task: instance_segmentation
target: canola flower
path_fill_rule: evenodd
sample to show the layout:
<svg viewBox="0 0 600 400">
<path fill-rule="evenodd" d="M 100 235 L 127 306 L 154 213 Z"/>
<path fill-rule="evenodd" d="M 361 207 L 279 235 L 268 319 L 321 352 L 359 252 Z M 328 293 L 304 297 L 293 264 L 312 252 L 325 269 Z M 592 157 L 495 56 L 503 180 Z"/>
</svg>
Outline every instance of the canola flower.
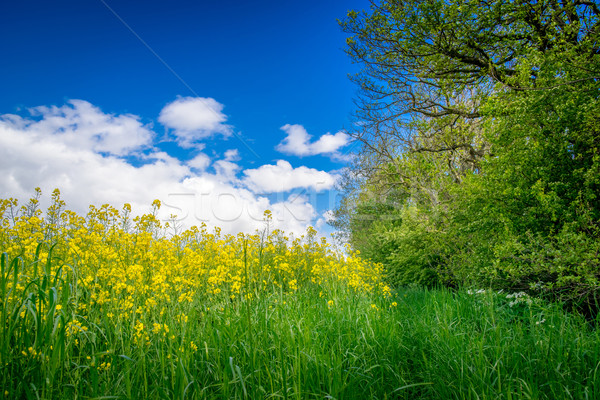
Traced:
<svg viewBox="0 0 600 400">
<path fill-rule="evenodd" d="M 28 369 L 20 359 L 36 359 L 35 369 L 51 371 L 50 364 L 58 360 L 71 365 L 84 365 L 98 373 L 107 374 L 113 370 L 111 360 L 97 360 L 96 353 L 109 354 L 116 340 L 122 348 L 145 352 L 152 348 L 177 360 L 196 354 L 203 341 L 188 334 L 189 324 L 204 320 L 208 314 L 226 314 L 226 308 L 239 302 L 251 302 L 275 293 L 281 298 L 272 305 L 286 307 L 286 298 L 309 290 L 328 298 L 342 286 L 348 290 L 360 293 L 390 293 L 390 288 L 384 283 L 382 266 L 365 261 L 356 253 L 339 254 L 310 227 L 302 237 L 291 240 L 278 230 L 257 232 L 253 234 L 223 235 L 218 227 L 210 232 L 205 225 L 168 235 L 170 225 L 156 218 L 161 203 L 155 200 L 152 213 L 136 217 L 131 217 L 131 208 L 127 203 L 119 210 L 107 204 L 97 207 L 91 205 L 86 216 L 81 216 L 67 209 L 58 189 L 52 193 L 52 204 L 45 213 L 39 208 L 40 191 L 36 188 L 36 196 L 22 207 L 15 198 L 0 200 L 0 250 L 2 265 L 0 280 L 1 304 L 4 328 L 0 350 L 0 361 L 16 375 Z M 266 225 L 270 223 L 271 214 L 268 210 L 265 214 Z M 71 357 L 80 353 L 75 360 L 64 361 L 67 354 Z"/>
<path fill-rule="evenodd" d="M 309 227 L 306 235 L 290 242 L 283 232 L 275 230 L 265 237 L 265 232 L 258 232 L 253 235 L 222 235 L 219 228 L 209 233 L 204 225 L 170 236 L 164 235 L 169 223 L 164 225 L 155 217 L 161 203 L 155 200 L 153 213 L 134 218 L 130 217 L 131 207 L 126 203 L 121 211 L 106 204 L 98 208 L 91 206 L 87 216 L 82 217 L 66 209 L 58 190 L 54 190 L 53 203 L 44 216 L 38 206 L 40 193 L 25 206 L 20 207 L 15 199 L 0 200 L 0 253 L 5 253 L 9 261 L 19 257 L 25 269 L 21 270 L 17 280 L 7 282 L 8 301 L 14 300 L 15 289 L 22 290 L 24 286 L 44 273 L 43 267 L 52 256 L 50 276 L 73 277 L 88 295 L 70 304 L 84 314 L 91 306 L 122 317 L 132 319 L 140 312 L 164 313 L 166 305 L 190 303 L 200 298 L 211 302 L 217 299 L 251 298 L 266 290 L 280 290 L 294 292 L 307 285 L 317 285 L 326 288 L 331 282 L 341 282 L 358 291 L 390 291 L 382 279 L 382 266 L 363 261 L 356 252 L 344 257 L 332 250 L 324 238 L 317 239 L 315 230 Z M 63 305 L 58 305 L 55 311 L 61 311 Z"/>
<path fill-rule="evenodd" d="M 224 235 L 217 229 L 209 232 L 205 226 L 164 234 L 170 228 L 156 219 L 156 212 L 134 218 L 127 204 L 120 211 L 108 205 L 92 207 L 85 217 L 67 210 L 56 190 L 51 207 L 42 214 L 37 196 L 22 207 L 14 198 L 0 201 L 0 398 L 146 398 L 150 399 L 371 398 L 460 398 L 476 392 L 491 398 L 530 395 L 529 388 L 545 388 L 538 398 L 557 398 L 566 393 L 580 399 L 598 392 L 596 380 L 598 335 L 587 323 L 555 311 L 521 293 L 509 294 L 478 291 L 467 297 L 444 291 L 409 290 L 392 295 L 383 280 L 382 266 L 364 261 L 357 252 L 337 253 L 310 228 L 303 237 L 291 241 L 280 231 L 256 233 L 252 235 Z M 544 371 L 546 375 L 531 374 L 527 371 Z M 473 373 L 460 374 L 465 367 Z M 565 333 L 574 340 L 564 341 Z"/>
</svg>

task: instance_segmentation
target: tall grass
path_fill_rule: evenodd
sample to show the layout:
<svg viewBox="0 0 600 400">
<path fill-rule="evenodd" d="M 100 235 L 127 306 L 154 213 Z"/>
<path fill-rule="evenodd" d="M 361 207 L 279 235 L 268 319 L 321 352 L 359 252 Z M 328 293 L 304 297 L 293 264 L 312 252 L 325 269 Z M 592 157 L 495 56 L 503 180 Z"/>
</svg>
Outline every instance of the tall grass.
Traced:
<svg viewBox="0 0 600 400">
<path fill-rule="evenodd" d="M 29 209 L 1 230 L 0 284 L 2 328 L 0 334 L 0 379 L 3 398 L 50 399 L 60 398 L 133 399 L 251 399 L 272 398 L 295 399 L 417 399 L 522 399 L 600 398 L 600 331 L 578 316 L 564 313 L 560 307 L 521 295 L 440 290 L 406 289 L 391 293 L 381 280 L 381 270 L 353 256 L 340 257 L 310 235 L 297 242 L 278 240 L 278 234 L 230 237 L 198 232 L 165 238 L 148 231 L 147 226 L 157 227 L 153 218 L 139 219 L 136 227 L 124 228 L 123 217 L 107 209 L 105 214 L 97 212 L 81 220 L 68 213 L 68 224 L 49 223 Z"/>
</svg>

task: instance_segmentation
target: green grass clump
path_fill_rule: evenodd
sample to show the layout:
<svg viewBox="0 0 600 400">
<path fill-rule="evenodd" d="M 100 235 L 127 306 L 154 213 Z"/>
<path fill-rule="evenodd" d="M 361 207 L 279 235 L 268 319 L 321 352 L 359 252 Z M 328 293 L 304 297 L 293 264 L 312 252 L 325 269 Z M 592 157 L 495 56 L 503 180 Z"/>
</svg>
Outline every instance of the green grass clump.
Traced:
<svg viewBox="0 0 600 400">
<path fill-rule="evenodd" d="M 0 234 L 0 398 L 15 399 L 520 399 L 600 399 L 600 340 L 598 327 L 577 315 L 564 312 L 561 307 L 518 293 L 506 293 L 413 289 L 392 290 L 382 281 L 383 271 L 354 253 L 344 256 L 330 249 L 326 242 L 316 240 L 314 230 L 301 239 L 289 240 L 280 232 L 232 236 L 192 229 L 170 237 L 160 234 L 160 223 L 152 214 L 130 222 L 126 207 L 123 214 L 107 206 L 92 210 L 86 219 L 56 207 L 49 209 L 47 220 L 33 207 L 23 209 L 22 217 L 14 218 L 15 201 L 0 203 L 4 210 Z"/>
<path fill-rule="evenodd" d="M 78 293 L 74 280 L 44 273 L 21 290 L 19 308 L 8 309 L 6 300 L 2 304 L 3 327 L 0 338 L 2 396 L 9 398 L 223 399 L 227 398 L 348 399 L 497 399 L 526 398 L 531 399 L 600 398 L 600 338 L 597 329 L 578 316 L 563 312 L 560 307 L 521 295 L 504 295 L 487 291 L 474 293 L 416 289 L 397 291 L 390 296 L 357 291 L 341 284 L 332 286 L 326 293 L 317 286 L 306 286 L 291 293 L 273 290 L 251 298 L 238 298 L 209 303 L 205 300 L 192 302 L 185 321 L 172 309 L 155 316 L 156 324 L 144 327 L 141 342 L 137 322 L 119 323 L 119 318 L 109 318 L 100 313 L 88 312 L 83 325 L 72 323 L 83 319 L 69 304 Z M 4 291 L 22 268 L 18 258 L 11 260 L 3 255 L 0 288 Z M 45 309 L 45 316 L 36 312 Z"/>
</svg>

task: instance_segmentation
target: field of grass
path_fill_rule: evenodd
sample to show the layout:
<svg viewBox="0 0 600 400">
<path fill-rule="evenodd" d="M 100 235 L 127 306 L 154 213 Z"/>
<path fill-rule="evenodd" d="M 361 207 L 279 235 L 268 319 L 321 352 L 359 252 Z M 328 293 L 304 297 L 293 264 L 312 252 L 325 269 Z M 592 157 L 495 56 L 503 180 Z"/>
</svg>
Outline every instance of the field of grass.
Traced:
<svg viewBox="0 0 600 400">
<path fill-rule="evenodd" d="M 0 361 L 1 397 L 35 399 L 211 399 L 215 398 L 352 399 L 464 399 L 591 399 L 600 398 L 600 335 L 595 326 L 561 308 L 521 294 L 415 289 L 391 290 L 385 283 L 383 270 L 352 253 L 338 254 L 310 230 L 304 237 L 291 241 L 278 231 L 270 232 L 267 212 L 264 233 L 230 236 L 199 228 L 164 236 L 164 228 L 153 215 L 130 219 L 127 205 L 120 212 L 109 206 L 91 209 L 85 219 L 66 210 L 55 192 L 53 206 L 42 216 L 35 200 L 22 208 L 12 199 L 0 203 L 1 302 Z"/>
</svg>

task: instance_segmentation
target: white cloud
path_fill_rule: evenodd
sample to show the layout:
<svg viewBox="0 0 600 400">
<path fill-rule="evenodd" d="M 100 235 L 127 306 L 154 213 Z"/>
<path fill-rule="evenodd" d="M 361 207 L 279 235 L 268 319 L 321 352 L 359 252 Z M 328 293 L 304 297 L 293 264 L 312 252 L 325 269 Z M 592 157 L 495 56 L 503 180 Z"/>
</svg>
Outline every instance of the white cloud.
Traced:
<svg viewBox="0 0 600 400">
<path fill-rule="evenodd" d="M 283 230 L 294 232 L 302 232 L 306 229 L 307 225 L 310 225 L 317 215 L 315 209 L 306 196 L 302 196 L 290 195 L 287 200 L 278 202 L 272 205 L 271 211 L 273 212 L 274 228 L 282 228 L 282 222 L 286 221 L 286 228 Z"/>
<path fill-rule="evenodd" d="M 144 126 L 140 121 L 139 117 L 127 114 L 118 116 L 103 113 L 99 108 L 83 100 L 72 100 L 62 107 L 37 107 L 29 109 L 30 113 L 36 118 L 27 119 L 14 115 L 3 116 L 4 123 L 27 133 L 30 137 L 45 140 L 51 137 L 53 142 L 60 143 L 73 149 L 89 149 L 97 153 L 107 153 L 120 156 L 148 147 L 152 143 L 153 133 L 149 126 Z"/>
<path fill-rule="evenodd" d="M 211 176 L 198 176 L 183 180 L 182 186 L 186 189 L 180 193 L 171 193 L 166 203 L 171 209 L 178 211 L 185 221 L 193 221 L 196 225 L 202 222 L 212 225 L 223 227 L 226 233 L 251 232 L 264 227 L 263 216 L 264 211 L 268 209 L 273 213 L 273 227 L 297 235 L 303 234 L 308 226 L 312 224 L 318 215 L 307 197 L 301 196 L 290 196 L 285 200 L 270 202 L 267 197 L 259 196 L 247 189 L 234 187 L 227 183 Z"/>
<path fill-rule="evenodd" d="M 231 182 L 236 181 L 236 177 L 238 172 L 241 168 L 240 166 L 233 162 L 225 160 L 220 160 L 214 163 L 214 168 L 218 177 L 224 181 Z"/>
<path fill-rule="evenodd" d="M 164 126 L 173 130 L 173 134 L 176 136 L 178 143 L 184 147 L 191 147 L 198 141 L 217 134 L 225 136 L 231 135 L 231 126 L 225 124 L 227 117 L 222 111 L 224 106 L 212 98 L 192 97 L 181 97 L 166 105 L 161 111 L 158 119 Z"/>
<path fill-rule="evenodd" d="M 225 160 L 233 162 L 238 161 L 241 159 L 239 155 L 239 153 L 237 149 L 230 149 L 225 152 Z"/>
<path fill-rule="evenodd" d="M 211 161 L 209 156 L 204 153 L 198 153 L 193 159 L 189 160 L 186 164 L 191 168 L 197 171 L 201 172 L 206 170 L 210 164 Z"/>
<path fill-rule="evenodd" d="M 297 168 L 293 168 L 290 163 L 284 160 L 280 160 L 274 165 L 264 165 L 256 169 L 248 169 L 244 171 L 245 178 L 243 180 L 247 187 L 256 192 L 267 193 L 271 193 L 288 191 L 297 188 L 310 188 L 319 191 L 331 189 L 336 181 L 336 177 L 326 172 L 303 166 Z"/>
<path fill-rule="evenodd" d="M 69 208 L 84 215 L 90 204 L 100 205 L 106 203 L 119 207 L 124 203 L 130 203 L 135 213 L 147 212 L 154 198 L 163 201 L 162 217 L 177 213 L 186 227 L 204 222 L 211 226 L 221 226 L 225 233 L 251 232 L 263 226 L 262 218 L 264 209 L 273 210 L 275 227 L 298 235 L 318 217 L 310 198 L 302 196 L 274 201 L 256 193 L 282 190 L 275 183 L 283 183 L 284 188 L 307 187 L 319 190 L 331 187 L 335 178 L 326 172 L 305 167 L 293 168 L 285 161 L 241 172 L 241 167 L 234 162 L 240 158 L 236 151 L 225 152 L 225 158 L 212 163 L 215 173 L 207 173 L 212 161 L 205 153 L 199 153 L 189 161 L 181 161 L 153 147 L 152 142 L 155 135 L 137 116 L 106 114 L 86 101 L 74 100 L 61 107 L 38 107 L 33 109 L 34 117 L 22 117 L 8 114 L 0 115 L 0 191 L 3 197 L 14 197 L 25 200 L 33 194 L 33 189 L 39 186 L 45 194 L 42 205 L 47 206 L 49 195 L 54 188 L 59 188 Z"/>
<path fill-rule="evenodd" d="M 316 141 L 311 143 L 311 136 L 302 125 L 295 124 L 293 125 L 287 124 L 280 128 L 288 134 L 282 142 L 277 145 L 276 149 L 282 153 L 299 156 L 308 156 L 320 154 L 327 154 L 339 157 L 338 150 L 348 144 L 350 138 L 344 132 L 338 132 L 333 135 L 328 133 L 322 136 Z"/>
</svg>

